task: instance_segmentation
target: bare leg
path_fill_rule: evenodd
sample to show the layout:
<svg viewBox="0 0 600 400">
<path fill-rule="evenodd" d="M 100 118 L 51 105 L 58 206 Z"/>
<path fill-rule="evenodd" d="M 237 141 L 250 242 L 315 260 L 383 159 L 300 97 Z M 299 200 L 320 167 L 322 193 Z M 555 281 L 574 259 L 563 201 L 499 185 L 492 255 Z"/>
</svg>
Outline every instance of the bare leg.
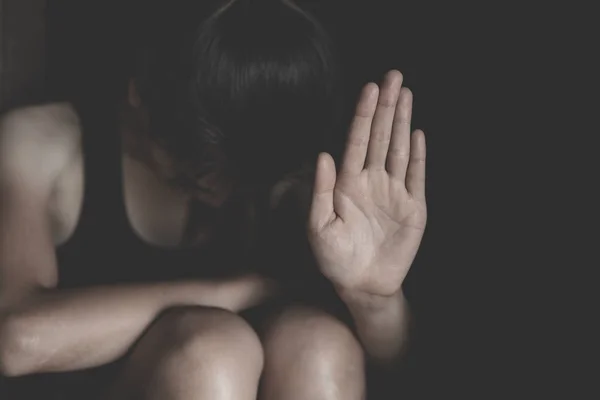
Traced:
<svg viewBox="0 0 600 400">
<path fill-rule="evenodd" d="M 155 399 L 184 400 L 255 400 L 263 363 L 263 353 L 259 339 L 251 327 L 242 319 L 236 315 L 223 310 L 196 307 L 172 308 L 157 319 L 134 348 L 122 374 L 110 391 L 107 400 L 136 399 L 151 400 Z"/>
<path fill-rule="evenodd" d="M 343 323 L 326 313 L 308 307 L 294 307 L 285 311 L 271 323 L 264 336 L 263 343 L 265 351 L 265 368 L 261 389 L 260 400 L 363 400 L 365 396 L 365 375 L 363 350 L 351 331 Z"/>
</svg>

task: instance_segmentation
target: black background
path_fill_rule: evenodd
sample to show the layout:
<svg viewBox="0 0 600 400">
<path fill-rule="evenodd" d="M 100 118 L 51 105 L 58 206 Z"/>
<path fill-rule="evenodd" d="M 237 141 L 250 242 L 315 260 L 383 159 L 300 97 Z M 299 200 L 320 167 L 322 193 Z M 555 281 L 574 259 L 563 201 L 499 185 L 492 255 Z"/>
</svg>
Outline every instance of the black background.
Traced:
<svg viewBox="0 0 600 400">
<path fill-rule="evenodd" d="M 550 138 L 539 136 L 542 124 L 529 122 L 539 113 L 539 97 L 552 96 L 554 74 L 546 64 L 530 62 L 546 56 L 547 47 L 553 47 L 559 41 L 541 28 L 553 23 L 549 9 L 510 8 L 498 2 L 467 6 L 448 2 L 410 1 L 305 1 L 301 1 L 323 21 L 341 48 L 350 93 L 355 97 L 364 83 L 379 80 L 388 69 L 396 68 L 404 73 L 405 83 L 414 93 L 413 127 L 425 130 L 428 145 L 427 186 L 429 221 L 423 243 L 405 286 L 417 320 L 417 347 L 410 360 L 411 372 L 401 388 L 388 387 L 389 398 L 433 398 L 453 396 L 483 398 L 524 385 L 531 388 L 532 377 L 539 372 L 537 349 L 544 338 L 532 339 L 526 328 L 540 311 L 525 303 L 515 304 L 525 289 L 536 292 L 525 275 L 531 264 L 542 263 L 531 227 L 543 219 L 549 206 L 528 193 L 557 177 L 542 165 Z M 134 2 L 95 2 L 76 0 L 49 1 L 47 81 L 50 99 L 65 98 L 83 88 L 99 96 L 107 95 L 118 86 L 122 58 L 127 56 L 126 35 L 137 26 Z M 518 317 L 525 308 L 527 318 Z"/>
</svg>

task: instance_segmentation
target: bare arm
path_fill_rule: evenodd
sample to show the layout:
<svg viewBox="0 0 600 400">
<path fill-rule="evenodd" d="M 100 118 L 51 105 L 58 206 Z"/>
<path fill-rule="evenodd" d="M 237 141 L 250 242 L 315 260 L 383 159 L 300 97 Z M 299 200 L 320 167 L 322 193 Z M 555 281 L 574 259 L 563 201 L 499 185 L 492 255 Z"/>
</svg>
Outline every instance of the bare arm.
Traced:
<svg viewBox="0 0 600 400">
<path fill-rule="evenodd" d="M 366 349 L 374 358 L 388 361 L 396 359 L 406 341 L 408 326 L 408 311 L 402 292 L 402 285 L 419 249 L 427 223 L 427 208 L 425 190 L 426 175 L 425 171 L 426 145 L 424 131 L 411 129 L 413 95 L 403 84 L 403 76 L 398 70 L 389 70 L 380 85 L 371 82 L 364 86 L 355 110 L 355 115 L 351 123 L 341 164 L 337 168 L 332 156 L 327 153 L 320 154 L 317 163 L 307 228 L 310 245 L 320 270 L 334 285 L 354 316 L 360 337 Z"/>
<path fill-rule="evenodd" d="M 340 296 L 349 308 L 355 322 L 358 335 L 360 340 L 368 354 L 374 361 L 385 364 L 396 363 L 404 353 L 407 347 L 411 322 L 410 317 L 410 311 L 406 299 L 401 291 L 389 297 L 372 297 L 367 298 L 350 293 L 339 292 Z"/>
<path fill-rule="evenodd" d="M 384 365 L 394 364 L 401 359 L 407 350 L 412 323 L 409 305 L 401 289 L 391 296 L 377 296 L 367 295 L 338 288 L 336 293 L 346 305 L 352 316 L 356 327 L 356 333 L 368 356 L 376 363 Z M 284 221 L 281 226 L 289 226 L 287 232 L 278 231 L 277 239 L 283 238 L 288 244 L 292 242 L 297 245 L 291 245 L 289 253 L 295 254 L 294 260 L 298 259 L 300 255 L 311 250 L 307 243 L 299 243 L 299 239 L 304 236 L 297 233 L 295 237 L 290 237 L 290 231 L 298 230 L 297 227 L 305 225 L 310 205 L 310 191 L 313 183 L 310 169 L 305 169 L 280 181 L 272 192 L 271 205 L 278 218 Z M 302 266 L 308 270 L 317 270 L 316 265 L 312 266 L 315 261 L 311 259 Z M 282 248 L 282 244 L 278 242 L 277 247 Z"/>
<path fill-rule="evenodd" d="M 161 311 L 172 306 L 183 305 L 193 305 L 212 306 L 237 311 L 259 302 L 267 290 L 266 283 L 258 278 L 246 278 L 219 284 L 208 282 L 182 282 L 138 285 L 110 286 L 73 290 L 39 289 L 32 291 L 17 302 L 9 303 L 3 302 L 0 317 L 0 360 L 3 373 L 11 376 L 43 372 L 56 372 L 82 369 L 101 365 L 117 359 L 124 355 Z"/>
<path fill-rule="evenodd" d="M 77 135 L 67 130 L 63 132 L 47 131 L 53 122 L 47 120 L 47 113 L 28 112 L 25 116 L 17 114 L 6 118 L 0 122 L 0 373 L 11 376 L 42 372 L 54 372 L 81 369 L 107 363 L 122 356 L 158 314 L 167 307 L 178 305 L 196 305 L 215 306 L 236 311 L 257 303 L 267 292 L 266 283 L 254 276 L 222 283 L 190 282 L 104 287 L 76 290 L 57 290 L 58 277 L 54 245 L 50 232 L 48 205 L 53 184 L 69 162 L 78 145 Z"/>
</svg>

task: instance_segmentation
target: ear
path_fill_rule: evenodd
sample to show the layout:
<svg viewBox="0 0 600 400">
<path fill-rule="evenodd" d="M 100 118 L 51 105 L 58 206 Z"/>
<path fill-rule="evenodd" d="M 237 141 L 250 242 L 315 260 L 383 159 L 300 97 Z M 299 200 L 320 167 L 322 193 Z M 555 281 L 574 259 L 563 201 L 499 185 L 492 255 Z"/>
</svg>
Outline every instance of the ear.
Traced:
<svg viewBox="0 0 600 400">
<path fill-rule="evenodd" d="M 134 79 L 132 77 L 129 81 L 128 88 L 128 101 L 130 105 L 134 108 L 139 108 L 141 105 L 141 99 L 137 90 Z"/>
</svg>

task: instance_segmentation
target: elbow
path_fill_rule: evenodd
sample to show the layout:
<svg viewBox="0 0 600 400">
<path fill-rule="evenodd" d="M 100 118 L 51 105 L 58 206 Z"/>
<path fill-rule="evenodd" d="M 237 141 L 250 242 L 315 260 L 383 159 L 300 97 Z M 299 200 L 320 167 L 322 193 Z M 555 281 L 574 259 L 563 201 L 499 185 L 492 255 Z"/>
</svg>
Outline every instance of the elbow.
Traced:
<svg viewBox="0 0 600 400">
<path fill-rule="evenodd" d="M 29 318 L 16 315 L 10 314 L 0 317 L 0 376 L 11 377 L 17 377 L 33 373 L 36 364 L 34 355 L 36 344 L 38 341 L 35 332 L 35 328 Z"/>
</svg>

